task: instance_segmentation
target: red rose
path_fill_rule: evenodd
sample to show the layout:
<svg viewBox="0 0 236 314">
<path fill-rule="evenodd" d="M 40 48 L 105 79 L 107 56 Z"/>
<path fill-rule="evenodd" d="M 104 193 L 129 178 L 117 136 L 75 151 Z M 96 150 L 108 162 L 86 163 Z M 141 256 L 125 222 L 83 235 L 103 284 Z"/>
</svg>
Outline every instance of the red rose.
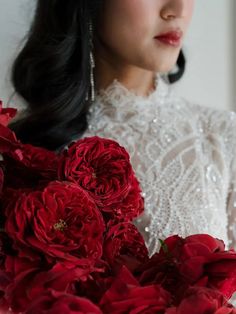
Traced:
<svg viewBox="0 0 236 314">
<path fill-rule="evenodd" d="M 41 147 L 36 147 L 29 144 L 22 144 L 20 148 L 22 152 L 23 157 L 21 161 L 21 165 L 33 172 L 35 172 L 43 176 L 52 180 L 56 179 L 57 177 L 58 165 L 59 159 L 58 155 L 54 152 L 43 148 Z"/>
<path fill-rule="evenodd" d="M 100 138 L 96 136 L 82 139 L 69 145 L 68 150 L 64 150 L 60 163 L 59 172 L 59 177 L 63 180 L 68 180 L 76 183 L 81 186 L 86 190 L 90 192 L 98 206 L 109 215 L 114 216 L 127 216 L 129 220 L 139 215 L 143 209 L 141 202 L 140 188 L 132 168 L 129 155 L 125 149 L 116 142 L 110 139 Z M 128 196 L 130 192 L 133 196 Z M 121 206 L 125 204 L 124 208 Z"/>
<path fill-rule="evenodd" d="M 115 279 L 111 287 L 105 294 L 99 304 L 104 313 L 110 313 L 115 314 L 122 313 L 137 314 L 146 313 L 155 314 L 157 313 L 164 314 L 165 310 L 168 306 L 170 301 L 170 294 L 163 289 L 158 285 L 152 285 L 144 287 L 141 287 L 137 281 L 128 270 L 127 268 L 123 267 L 119 275 Z"/>
<path fill-rule="evenodd" d="M 2 101 L 0 101 L 0 154 L 2 154 L 4 162 L 0 162 L 4 167 L 5 171 L 6 170 L 8 182 L 10 181 L 9 175 L 13 181 L 17 177 L 22 176 L 27 178 L 27 176 L 33 177 L 36 173 L 44 177 L 49 178 L 52 180 L 57 179 L 58 157 L 56 153 L 52 151 L 45 149 L 41 147 L 35 147 L 29 144 L 24 144 L 20 142 L 17 138 L 15 134 L 8 126 L 8 124 L 15 115 L 18 109 L 12 108 L 2 108 Z M 11 175 L 13 172 L 14 167 L 15 177 Z M 16 187 L 22 186 L 21 184 Z M 23 178 L 21 182 L 24 182 Z"/>
<path fill-rule="evenodd" d="M 5 196 L 5 193 L 6 189 L 12 189 L 10 188 L 17 190 L 20 188 L 25 189 L 39 189 L 44 186 L 47 185 L 49 180 L 47 180 L 40 175 L 42 174 L 40 174 L 35 171 L 24 166 L 21 162 L 17 161 L 10 157 L 4 154 L 3 153 L 4 159 L 3 168 L 5 176 L 4 181 L 3 192 L 3 196 Z"/>
<path fill-rule="evenodd" d="M 7 127 L 1 124 L 0 125 L 0 153 L 7 153 L 19 160 L 22 158 L 21 151 L 20 153 L 19 147 L 21 143 L 17 139 L 15 133 L 12 131 Z"/>
<path fill-rule="evenodd" d="M 20 144 L 22 144 L 17 139 L 15 134 L 8 126 L 9 123 L 16 114 L 17 113 L 17 109 L 13 108 L 2 108 L 2 101 L 0 101 L 0 154 L 4 153 L 8 153 L 15 157 L 19 159 L 21 158 L 21 153 L 18 149 Z"/>
<path fill-rule="evenodd" d="M 5 300 L 1 298 L 1 295 L 0 298 L 0 314 L 13 314 L 12 310 L 10 309 L 9 308 L 8 303 L 7 305 L 7 301 L 6 303 Z"/>
<path fill-rule="evenodd" d="M 6 221 L 5 228 L 9 236 L 13 238 L 17 247 L 25 246 L 36 249 L 47 256 L 77 264 L 81 264 L 81 259 L 88 258 L 92 261 L 98 259 L 102 254 L 102 244 L 104 228 L 104 223 L 101 215 L 94 202 L 88 194 L 80 187 L 72 183 L 53 181 L 41 191 L 35 191 L 21 194 L 19 198 L 13 202 L 9 202 L 5 210 Z"/>
<path fill-rule="evenodd" d="M 11 282 L 11 275 L 7 273 L 7 271 L 5 269 L 5 264 L 7 257 L 7 252 L 11 246 L 12 243 L 10 242 L 8 237 L 6 233 L 2 232 L 0 232 L 0 314 L 2 309 L 3 312 L 3 309 L 7 310 L 8 308 L 7 303 L 5 299 L 5 294 L 6 288 Z"/>
<path fill-rule="evenodd" d="M 3 108 L 3 103 L 0 99 L 0 124 L 4 126 L 7 126 L 9 123 L 15 116 L 17 112 L 17 109 L 15 108 Z"/>
<path fill-rule="evenodd" d="M 53 180 L 57 179 L 58 157 L 55 152 L 39 147 L 35 147 L 29 144 L 22 144 L 16 137 L 14 132 L 4 125 L 0 124 L 0 154 L 2 154 L 3 160 L 0 161 L 0 165 L 1 165 L 6 175 L 6 179 L 5 186 L 10 187 L 16 187 L 14 188 L 33 186 L 37 185 L 39 181 L 48 179 Z"/>
<path fill-rule="evenodd" d="M 35 266 L 32 262 L 32 266 L 27 269 L 24 264 L 23 266 L 22 264 L 21 271 L 14 276 L 12 276 L 11 282 L 5 289 L 5 299 L 10 307 L 16 312 L 20 312 L 24 311 L 32 301 L 44 292 L 49 289 L 53 289 L 60 292 L 67 293 L 74 293 L 74 284 L 78 281 L 86 281 L 92 272 L 97 270 L 89 265 L 83 267 L 83 268 L 71 265 L 71 268 L 66 265 L 59 263 L 48 269 L 44 269 L 40 266 Z M 20 260 L 18 259 L 17 263 L 20 264 Z"/>
<path fill-rule="evenodd" d="M 54 152 L 38 147 L 34 147 L 30 145 L 26 144 L 18 144 L 17 155 L 13 150 L 8 153 L 3 154 L 4 161 L 3 165 L 4 171 L 6 174 L 5 186 L 14 188 L 18 189 L 20 187 L 27 187 L 36 188 L 40 184 L 46 185 L 50 181 L 57 179 L 58 157 Z"/>
<path fill-rule="evenodd" d="M 148 259 L 148 251 L 145 245 L 144 239 L 135 226 L 128 222 L 126 223 L 120 223 L 113 226 L 108 224 L 108 230 L 104 240 L 103 253 L 103 258 L 114 268 L 116 263 L 119 265 L 124 263 L 132 272 L 138 265 L 147 261 Z"/>
<path fill-rule="evenodd" d="M 0 269 L 4 263 L 6 255 L 7 246 L 11 245 L 10 239 L 9 238 L 5 232 L 0 231 Z"/>
<path fill-rule="evenodd" d="M 103 207 L 103 214 L 106 220 L 112 219 L 112 223 L 121 222 L 131 222 L 134 218 L 138 216 L 143 212 L 144 208 L 144 201 L 143 197 L 140 196 L 141 191 L 140 186 L 138 181 L 135 177 L 133 178 L 132 187 L 129 193 L 122 201 L 123 202 L 113 204 L 107 207 Z"/>
<path fill-rule="evenodd" d="M 213 311 L 209 312 L 208 310 L 205 312 L 202 313 L 208 314 L 236 314 L 236 312 L 235 308 L 233 308 L 222 306 L 224 307 L 222 307 L 217 310 L 212 312 Z M 178 308 L 174 307 L 176 308 L 172 308 L 166 309 L 168 310 L 164 313 L 167 314 L 187 314 L 184 311 L 180 312 Z M 196 312 L 199 314 L 201 314 L 200 312 Z M 192 311 L 191 312 L 192 314 Z"/>
<path fill-rule="evenodd" d="M 236 252 L 232 251 L 228 251 L 224 252 L 218 252 L 214 254 L 210 257 L 208 262 L 205 266 L 204 271 L 208 278 L 208 286 L 219 290 L 225 297 L 229 299 L 233 294 L 236 290 Z"/>
<path fill-rule="evenodd" d="M 102 314 L 101 310 L 94 304 L 90 300 L 72 295 L 63 293 L 59 293 L 55 291 L 51 290 L 44 293 L 31 304 L 24 314 L 39 314 L 43 313 L 54 314 L 70 314 L 74 313 L 83 314 Z"/>
<path fill-rule="evenodd" d="M 234 308 L 224 306 L 220 308 L 213 314 L 236 314 L 236 309 Z"/>
<path fill-rule="evenodd" d="M 76 291 L 75 294 L 81 297 L 83 297 L 87 298 L 96 304 L 98 304 L 105 292 L 109 289 L 111 285 L 114 280 L 114 274 L 112 274 L 110 269 L 106 267 L 104 267 L 104 272 L 99 272 L 91 273 L 88 279 L 89 280 L 76 282 L 75 287 Z"/>
<path fill-rule="evenodd" d="M 184 314 L 188 313 L 195 314 L 235 314 L 236 312 L 223 296 L 222 294 L 215 290 L 210 289 L 203 287 L 192 287 L 186 291 L 185 298 L 181 302 L 177 308 L 171 308 L 166 311 L 166 314 Z"/>
<path fill-rule="evenodd" d="M 234 308 L 224 306 L 222 307 L 215 312 L 214 314 L 236 314 L 236 309 Z"/>
<path fill-rule="evenodd" d="M 225 251 L 225 246 L 222 240 L 217 239 L 207 234 L 194 234 L 196 235 L 191 235 L 183 239 L 177 236 L 171 237 L 165 240 L 165 242 L 172 256 L 172 258 L 178 260 L 178 268 L 180 273 L 186 281 L 192 284 L 204 285 L 211 288 L 217 289 L 229 299 L 236 290 L 236 252 L 232 250 L 228 251 Z M 160 254 L 164 254 L 163 249 Z"/>
<path fill-rule="evenodd" d="M 180 273 L 178 267 L 178 261 L 175 261 L 170 258 L 170 259 L 166 256 L 162 256 L 161 254 L 155 253 L 149 260 L 139 267 L 136 270 L 135 274 L 138 279 L 139 283 L 143 286 L 153 285 L 157 284 L 160 285 L 173 296 L 173 304 L 178 304 L 182 298 L 186 290 L 190 285 L 186 280 Z"/>
<path fill-rule="evenodd" d="M 219 290 L 225 297 L 230 298 L 232 294 L 236 289 L 236 256 L 235 252 L 229 251 L 224 251 L 224 246 L 223 242 L 208 235 L 203 234 L 189 236 L 184 239 L 176 235 L 170 237 L 164 240 L 164 244 L 161 248 L 159 252 L 152 256 L 150 260 L 139 268 L 138 273 L 140 283 L 145 285 L 152 284 L 160 284 L 168 291 L 174 295 L 175 301 L 175 305 L 179 303 L 188 287 L 194 285 L 203 286 Z"/>
<path fill-rule="evenodd" d="M 4 173 L 1 167 L 0 170 L 0 195 L 2 192 L 4 181 Z"/>
<path fill-rule="evenodd" d="M 170 261 L 176 261 L 175 265 L 177 265 L 180 272 L 186 279 L 190 284 L 193 284 L 203 276 L 204 266 L 208 259 L 211 253 L 215 252 L 218 248 L 218 240 L 216 240 L 212 237 L 204 234 L 195 235 L 184 238 L 177 235 L 171 236 L 164 240 L 164 244 L 168 249 L 168 255 Z M 160 256 L 167 256 L 162 246 L 159 253 Z"/>
<path fill-rule="evenodd" d="M 6 313 L 9 306 L 7 301 L 5 297 L 5 294 L 6 288 L 10 283 L 11 282 L 11 278 L 4 271 L 0 269 L 0 314 L 2 313 Z"/>
</svg>

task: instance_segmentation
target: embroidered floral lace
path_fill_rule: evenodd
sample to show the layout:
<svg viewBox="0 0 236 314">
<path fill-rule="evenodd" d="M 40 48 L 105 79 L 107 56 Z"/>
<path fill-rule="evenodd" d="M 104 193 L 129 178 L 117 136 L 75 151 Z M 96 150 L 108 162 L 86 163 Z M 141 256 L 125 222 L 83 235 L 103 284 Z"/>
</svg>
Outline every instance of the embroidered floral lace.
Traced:
<svg viewBox="0 0 236 314">
<path fill-rule="evenodd" d="M 143 235 L 151 255 L 159 249 L 159 240 L 173 234 L 184 236 L 196 233 L 207 233 L 224 240 L 227 248 L 236 247 L 236 112 L 205 107 L 189 101 L 182 97 L 177 96 L 170 85 L 166 82 L 163 76 L 157 73 L 155 83 L 156 88 L 146 96 L 140 96 L 129 90 L 116 79 L 108 87 L 97 92 L 95 100 L 88 115 L 89 127 L 82 137 L 97 135 L 116 140 L 127 149 L 131 158 L 131 162 L 142 187 L 145 204 L 145 213 L 133 222 Z"/>
</svg>

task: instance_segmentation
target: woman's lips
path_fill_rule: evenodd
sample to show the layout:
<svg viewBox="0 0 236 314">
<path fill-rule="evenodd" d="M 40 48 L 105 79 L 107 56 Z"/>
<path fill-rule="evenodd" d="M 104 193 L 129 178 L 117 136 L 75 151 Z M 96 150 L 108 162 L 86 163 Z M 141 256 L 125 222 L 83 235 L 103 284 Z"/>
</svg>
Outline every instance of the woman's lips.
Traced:
<svg viewBox="0 0 236 314">
<path fill-rule="evenodd" d="M 181 39 L 182 35 L 180 32 L 169 32 L 155 37 L 155 39 L 156 39 L 162 42 L 162 43 L 176 47 L 178 47 L 180 44 Z"/>
</svg>

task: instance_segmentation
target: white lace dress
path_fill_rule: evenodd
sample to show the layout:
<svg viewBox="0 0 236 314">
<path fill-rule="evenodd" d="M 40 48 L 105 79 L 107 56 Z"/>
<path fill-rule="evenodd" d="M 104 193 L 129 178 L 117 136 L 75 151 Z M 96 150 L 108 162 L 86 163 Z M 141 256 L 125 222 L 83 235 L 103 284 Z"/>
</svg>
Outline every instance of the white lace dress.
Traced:
<svg viewBox="0 0 236 314">
<path fill-rule="evenodd" d="M 236 112 L 209 108 L 190 102 L 184 98 L 177 96 L 171 86 L 167 83 L 162 75 L 156 73 L 156 88 L 147 96 L 138 96 L 115 79 L 106 89 L 100 90 L 96 95 L 88 117 L 89 127 L 82 137 L 97 135 L 103 137 L 114 139 L 127 149 L 130 155 L 132 165 L 140 182 L 145 201 L 145 213 L 134 222 L 144 237 L 151 256 L 159 249 L 159 238 L 164 238 L 172 234 L 178 234 L 182 236 L 198 233 L 207 233 L 224 241 L 227 248 L 236 247 Z"/>
<path fill-rule="evenodd" d="M 207 233 L 224 241 L 227 249 L 231 247 L 236 248 L 236 112 L 232 111 L 209 108 L 189 101 L 182 97 L 177 96 L 170 85 L 166 82 L 163 76 L 156 73 L 156 88 L 147 96 L 139 96 L 116 80 L 105 89 L 100 90 L 96 96 L 88 117 L 89 127 L 82 137 L 97 135 L 103 137 L 114 139 L 127 149 L 131 158 L 131 163 L 140 182 L 145 202 L 145 211 L 143 215 L 134 221 L 146 241 L 150 256 L 159 250 L 159 238 L 163 239 L 173 234 L 178 234 L 183 237 L 194 233 Z"/>
</svg>

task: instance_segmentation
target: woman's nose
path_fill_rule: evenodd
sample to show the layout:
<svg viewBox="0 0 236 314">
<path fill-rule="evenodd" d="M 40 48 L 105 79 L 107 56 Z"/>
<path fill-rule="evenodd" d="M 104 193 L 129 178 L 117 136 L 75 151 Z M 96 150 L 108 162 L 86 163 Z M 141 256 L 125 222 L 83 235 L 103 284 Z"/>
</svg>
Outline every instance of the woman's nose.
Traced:
<svg viewBox="0 0 236 314">
<path fill-rule="evenodd" d="M 162 9 L 161 12 L 161 17 L 166 20 L 177 18 L 180 18 L 185 16 L 185 9 L 187 5 L 187 1 L 190 1 L 188 0 L 169 0 Z"/>
</svg>

